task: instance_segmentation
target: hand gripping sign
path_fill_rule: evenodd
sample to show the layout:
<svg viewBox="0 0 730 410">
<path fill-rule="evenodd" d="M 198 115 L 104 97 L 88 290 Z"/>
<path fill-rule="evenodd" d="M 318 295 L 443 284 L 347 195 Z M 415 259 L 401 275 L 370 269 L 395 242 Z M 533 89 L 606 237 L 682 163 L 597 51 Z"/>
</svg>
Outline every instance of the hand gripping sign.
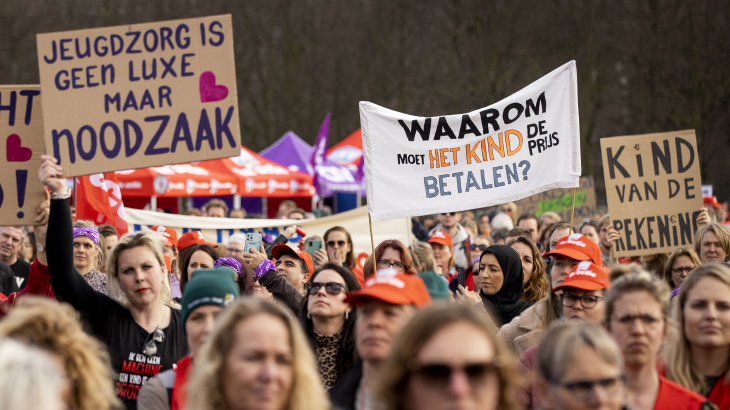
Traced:
<svg viewBox="0 0 730 410">
<path fill-rule="evenodd" d="M 44 153 L 43 132 L 43 113 L 41 107 L 40 86 L 0 86 L 0 226 L 16 226 L 31 225 L 37 208 L 45 199 L 44 186 L 35 176 L 40 164 L 40 156 Z"/>
<path fill-rule="evenodd" d="M 234 156 L 239 154 L 240 135 L 231 21 L 231 15 L 220 16 L 45 34 L 37 35 L 37 44 L 41 82 L 44 91 L 45 139 L 47 150 L 58 159 L 67 177 L 119 170 Z"/>
<path fill-rule="evenodd" d="M 581 172 L 576 70 L 575 62 L 571 61 L 500 102 L 470 113 L 437 117 L 417 117 L 390 110 L 368 102 L 360 102 L 361 124 L 367 181 L 368 209 L 375 221 L 394 218 L 479 208 L 521 199 L 549 189 L 578 187 Z"/>
</svg>

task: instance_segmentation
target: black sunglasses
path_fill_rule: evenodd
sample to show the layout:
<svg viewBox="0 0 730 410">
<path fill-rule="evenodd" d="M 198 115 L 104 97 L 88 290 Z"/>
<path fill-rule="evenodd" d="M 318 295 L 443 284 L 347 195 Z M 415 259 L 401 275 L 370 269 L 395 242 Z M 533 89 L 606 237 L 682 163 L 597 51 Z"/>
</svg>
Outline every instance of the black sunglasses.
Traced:
<svg viewBox="0 0 730 410">
<path fill-rule="evenodd" d="M 338 283 L 334 282 L 320 283 L 312 283 L 310 282 L 305 284 L 305 290 L 307 294 L 312 295 L 318 293 L 320 289 L 324 286 L 327 293 L 331 295 L 337 295 L 341 293 L 343 289 L 347 292 L 345 285 Z"/>
<path fill-rule="evenodd" d="M 447 364 L 433 364 L 423 365 L 415 368 L 412 373 L 429 383 L 435 386 L 442 386 L 448 384 L 453 372 L 459 370 L 463 370 L 470 382 L 475 382 L 483 380 L 487 377 L 497 374 L 498 366 L 493 363 L 471 363 L 460 367 L 453 367 Z"/>
<path fill-rule="evenodd" d="M 483 251 L 487 249 L 488 245 L 482 244 L 479 245 L 475 244 L 471 244 L 470 246 L 470 250 L 474 252 L 477 248 L 481 251 Z"/>
<path fill-rule="evenodd" d="M 334 247 L 336 243 L 339 247 L 343 247 L 345 246 L 347 242 L 343 240 L 339 240 L 341 241 L 327 241 L 327 246 L 330 247 Z"/>
<path fill-rule="evenodd" d="M 443 215 L 446 216 L 444 215 L 454 216 L 458 213 L 456 212 L 448 212 L 446 213 L 441 213 L 441 215 Z"/>
<path fill-rule="evenodd" d="M 158 347 L 156 343 L 161 343 L 165 341 L 165 335 L 162 329 L 158 327 L 154 332 L 150 333 L 144 342 L 142 352 L 147 356 L 152 356 L 156 355 L 158 351 Z"/>
</svg>

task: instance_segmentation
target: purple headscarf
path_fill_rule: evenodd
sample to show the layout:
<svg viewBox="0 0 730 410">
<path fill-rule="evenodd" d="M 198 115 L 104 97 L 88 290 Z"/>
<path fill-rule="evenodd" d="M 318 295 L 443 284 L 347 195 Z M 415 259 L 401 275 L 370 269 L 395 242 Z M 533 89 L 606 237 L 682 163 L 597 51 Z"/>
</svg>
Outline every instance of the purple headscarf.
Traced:
<svg viewBox="0 0 730 410">
<path fill-rule="evenodd" d="M 240 262 L 233 258 L 227 257 L 222 257 L 215 261 L 214 264 L 215 267 L 221 266 L 225 266 L 230 268 L 240 277 L 242 277 L 242 266 Z"/>
<path fill-rule="evenodd" d="M 80 236 L 84 236 L 88 238 L 98 246 L 100 245 L 99 232 L 96 228 L 73 228 L 73 237 L 75 238 Z"/>
</svg>

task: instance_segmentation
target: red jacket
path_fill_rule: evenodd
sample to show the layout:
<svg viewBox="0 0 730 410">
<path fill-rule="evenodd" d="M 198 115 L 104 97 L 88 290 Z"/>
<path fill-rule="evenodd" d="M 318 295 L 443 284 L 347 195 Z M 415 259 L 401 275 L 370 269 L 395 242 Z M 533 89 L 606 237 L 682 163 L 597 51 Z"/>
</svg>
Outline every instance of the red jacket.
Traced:
<svg viewBox="0 0 730 410">
<path fill-rule="evenodd" d="M 712 407 L 706 407 L 707 399 L 703 396 L 697 393 L 691 391 L 667 379 L 660 375 L 660 386 L 654 408 L 656 410 L 672 409 L 675 410 L 692 410 L 709 409 Z"/>
</svg>

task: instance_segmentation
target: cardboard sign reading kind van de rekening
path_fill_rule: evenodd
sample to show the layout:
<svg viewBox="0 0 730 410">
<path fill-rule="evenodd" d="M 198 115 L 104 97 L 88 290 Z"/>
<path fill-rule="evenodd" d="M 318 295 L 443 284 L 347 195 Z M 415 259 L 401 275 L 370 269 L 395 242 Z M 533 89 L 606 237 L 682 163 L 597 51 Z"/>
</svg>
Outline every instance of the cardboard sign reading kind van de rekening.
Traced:
<svg viewBox="0 0 730 410">
<path fill-rule="evenodd" d="M 44 34 L 37 35 L 37 44 L 42 90 L 46 149 L 59 160 L 67 177 L 118 170 L 233 156 L 239 153 L 240 138 L 231 15 Z"/>
</svg>

